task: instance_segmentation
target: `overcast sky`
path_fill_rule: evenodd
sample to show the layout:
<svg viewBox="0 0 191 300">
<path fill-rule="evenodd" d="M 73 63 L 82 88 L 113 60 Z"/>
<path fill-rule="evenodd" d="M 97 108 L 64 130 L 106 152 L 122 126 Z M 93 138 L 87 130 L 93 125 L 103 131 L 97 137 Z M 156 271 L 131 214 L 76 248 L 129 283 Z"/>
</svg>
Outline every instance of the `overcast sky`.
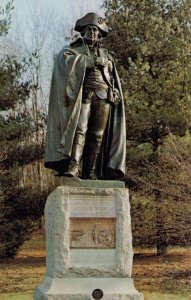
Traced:
<svg viewBox="0 0 191 300">
<path fill-rule="evenodd" d="M 92 11 L 97 13 L 103 16 L 103 13 L 100 7 L 103 2 L 103 0 L 14 0 L 14 6 L 15 8 L 13 14 L 17 16 L 17 17 L 21 22 L 24 21 L 30 11 L 35 8 L 35 9 L 44 8 L 47 10 L 53 10 L 58 14 L 63 16 L 63 18 L 71 17 L 71 15 L 78 15 L 78 18 L 82 17 L 84 13 L 85 14 Z M 0 1 L 2 5 L 6 4 L 9 0 L 2 0 Z M 74 8 L 77 7 L 77 9 Z"/>
<path fill-rule="evenodd" d="M 34 52 L 40 44 L 42 65 L 41 64 L 42 74 L 42 84 L 44 89 L 49 90 L 50 80 L 53 61 L 53 54 L 58 52 L 67 42 L 65 37 L 71 37 L 71 29 L 74 27 L 76 20 L 82 17 L 89 12 L 95 12 L 104 18 L 104 14 L 100 7 L 104 0 L 14 0 L 14 8 L 11 15 L 11 27 L 8 34 L 1 43 L 0 50 L 0 55 L 5 53 L 9 55 L 15 55 L 22 58 L 25 54 Z M 0 5 L 2 6 L 6 4 L 9 0 L 0 0 Z"/>
<path fill-rule="evenodd" d="M 68 30 L 74 27 L 76 20 L 80 18 L 89 12 L 97 12 L 100 16 L 104 16 L 103 8 L 101 10 L 101 5 L 103 4 L 103 0 L 13 0 L 14 9 L 12 12 L 11 24 L 12 22 L 10 33 L 15 31 L 17 36 L 19 31 L 26 39 L 30 39 L 30 34 L 32 26 L 31 22 L 38 17 L 38 23 L 40 15 L 40 21 L 44 19 L 48 20 L 48 16 L 50 15 L 50 19 L 53 27 L 57 27 L 59 24 L 59 34 L 57 29 L 57 35 L 68 35 Z M 0 0 L 2 6 L 6 4 L 10 0 Z"/>
</svg>

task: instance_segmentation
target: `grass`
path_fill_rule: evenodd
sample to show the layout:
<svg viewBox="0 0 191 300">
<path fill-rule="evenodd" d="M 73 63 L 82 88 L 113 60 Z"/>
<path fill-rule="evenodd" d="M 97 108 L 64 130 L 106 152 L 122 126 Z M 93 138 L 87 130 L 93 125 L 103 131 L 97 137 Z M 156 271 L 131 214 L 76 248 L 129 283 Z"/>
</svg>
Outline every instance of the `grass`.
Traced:
<svg viewBox="0 0 191 300">
<path fill-rule="evenodd" d="M 191 299 L 191 248 L 177 248 L 170 248 L 167 255 L 158 258 L 155 254 L 154 249 L 135 249 L 134 263 L 133 268 L 133 276 L 135 285 L 137 289 L 144 294 L 146 300 L 164 300 L 168 299 L 177 300 L 187 300 Z M 21 249 L 15 259 L 10 259 L 6 261 L 1 261 L 0 270 L 0 300 L 32 300 L 35 287 L 39 284 L 42 283 L 45 272 L 45 242 L 42 234 L 40 235 L 34 234 L 31 240 L 26 242 Z"/>
<path fill-rule="evenodd" d="M 186 300 L 191 299 L 191 249 L 189 248 L 174 247 L 169 249 L 167 254 L 161 257 L 157 257 L 154 251 L 148 250 L 142 250 L 136 251 L 135 258 L 134 256 L 133 274 L 134 281 L 137 289 L 141 291 L 146 296 L 149 292 L 148 298 L 149 300 L 160 299 L 169 299 Z M 157 298 L 157 294 L 161 294 L 161 298 Z"/>
<path fill-rule="evenodd" d="M 1 262 L 0 273 L 1 280 L 0 285 L 0 292 L 1 290 L 0 299 L 2 300 L 7 299 L 21 300 L 25 300 L 32 299 L 32 295 L 36 286 L 42 282 L 45 272 L 45 242 L 43 236 L 35 234 L 30 241 L 25 242 L 15 259 L 10 259 Z"/>
</svg>

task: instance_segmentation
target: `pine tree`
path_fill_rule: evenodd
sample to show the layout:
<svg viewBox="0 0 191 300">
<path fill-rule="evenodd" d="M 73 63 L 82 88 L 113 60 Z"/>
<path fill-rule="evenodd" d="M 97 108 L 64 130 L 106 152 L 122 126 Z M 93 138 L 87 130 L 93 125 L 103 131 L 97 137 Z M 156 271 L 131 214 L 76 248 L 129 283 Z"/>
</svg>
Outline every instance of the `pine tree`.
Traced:
<svg viewBox="0 0 191 300">
<path fill-rule="evenodd" d="M 42 213 L 45 200 L 45 195 L 38 189 L 34 190 L 21 184 L 22 172 L 22 166 L 43 156 L 43 149 L 33 141 L 32 136 L 34 135 L 35 127 L 26 103 L 30 102 L 30 93 L 33 88 L 32 83 L 25 80 L 25 75 L 30 59 L 26 58 L 18 59 L 14 56 L 10 57 L 5 55 L 0 61 L 0 145 L 1 149 L 0 164 L 0 180 L 1 184 L 0 201 L 0 257 L 5 258 L 14 256 L 17 252 L 19 248 L 25 240 L 30 234 L 33 228 L 33 221 L 38 219 Z M 10 14 L 12 7 L 10 2 L 4 9 L 0 7 L 0 12 L 2 19 L 0 26 L 0 36 L 7 34 L 10 21 Z"/>
<path fill-rule="evenodd" d="M 169 133 L 179 136 L 185 135 L 190 128 L 191 114 L 191 62 L 190 57 L 191 41 L 190 28 L 191 16 L 190 1 L 185 1 L 145 0 L 141 1 L 119 0 L 105 1 L 105 6 L 108 23 L 111 28 L 106 47 L 110 46 L 114 53 L 118 61 L 119 69 L 122 80 L 126 103 L 127 135 L 129 169 L 132 165 L 132 173 L 139 172 L 140 176 L 144 176 L 150 169 L 139 169 L 142 159 L 131 161 L 131 156 L 136 156 L 141 150 L 145 150 L 145 155 L 151 161 L 158 165 L 158 156 L 160 148 L 163 146 L 163 142 Z M 161 210 L 162 195 L 160 190 L 157 185 L 153 190 L 153 194 L 156 204 L 156 212 L 157 248 L 158 254 L 163 254 L 167 248 L 167 243 L 163 214 Z M 136 189 L 142 188 L 127 171 L 127 182 Z"/>
</svg>

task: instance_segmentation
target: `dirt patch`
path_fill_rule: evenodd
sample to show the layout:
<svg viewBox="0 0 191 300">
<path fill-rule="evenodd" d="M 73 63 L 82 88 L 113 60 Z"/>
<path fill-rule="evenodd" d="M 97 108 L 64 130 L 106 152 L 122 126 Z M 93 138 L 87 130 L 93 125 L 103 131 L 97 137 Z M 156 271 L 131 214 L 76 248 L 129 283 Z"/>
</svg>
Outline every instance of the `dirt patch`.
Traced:
<svg viewBox="0 0 191 300">
<path fill-rule="evenodd" d="M 191 295 L 191 248 L 185 248 L 173 247 L 168 250 L 168 254 L 161 257 L 156 256 L 154 250 L 144 249 L 141 254 L 141 249 L 136 253 L 134 257 L 133 272 L 133 276 L 137 289 L 143 292 L 153 292 L 182 294 L 186 295 L 191 299 L 190 295 Z"/>
<path fill-rule="evenodd" d="M 186 299 L 191 299 L 191 248 L 177 248 L 170 248 L 167 255 L 160 257 L 156 256 L 155 249 L 135 249 L 135 252 L 133 268 L 133 277 L 137 290 L 146 294 L 145 299 Z M 44 236 L 41 234 L 35 234 L 30 241 L 26 242 L 18 254 L 15 259 L 10 259 L 6 261 L 1 261 L 0 268 L 0 290 L 4 295 L 10 293 L 16 293 L 32 295 L 36 286 L 42 283 L 45 272 L 45 245 Z M 162 296 L 157 298 L 157 293 L 160 295 L 165 295 L 168 293 L 176 296 L 169 298 L 165 298 Z M 0 299 L 4 299 L 1 296 L 0 294 Z M 148 294 L 156 296 L 148 296 Z"/>
</svg>

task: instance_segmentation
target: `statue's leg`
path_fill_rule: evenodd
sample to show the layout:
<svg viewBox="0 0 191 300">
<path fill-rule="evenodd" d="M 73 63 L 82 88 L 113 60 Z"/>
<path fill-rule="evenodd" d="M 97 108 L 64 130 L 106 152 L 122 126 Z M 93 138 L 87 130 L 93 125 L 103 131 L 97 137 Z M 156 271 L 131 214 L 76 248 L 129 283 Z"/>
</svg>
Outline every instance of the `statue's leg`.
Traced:
<svg viewBox="0 0 191 300">
<path fill-rule="evenodd" d="M 87 147 L 88 149 L 88 174 L 89 172 L 88 177 L 91 179 L 97 179 L 97 167 L 98 157 L 100 153 L 103 137 L 107 125 L 110 109 L 110 103 L 107 102 L 107 100 L 95 99 L 97 100 L 92 101 L 91 112 L 89 123 L 89 143 Z"/>
<path fill-rule="evenodd" d="M 77 126 L 73 144 L 71 157 L 68 171 L 64 174 L 65 176 L 72 177 L 78 177 L 79 173 L 79 169 L 80 163 L 82 156 L 85 142 L 85 138 L 88 126 L 88 122 L 90 114 L 90 107 L 91 103 L 82 103 L 80 114 L 80 115 Z"/>
</svg>

